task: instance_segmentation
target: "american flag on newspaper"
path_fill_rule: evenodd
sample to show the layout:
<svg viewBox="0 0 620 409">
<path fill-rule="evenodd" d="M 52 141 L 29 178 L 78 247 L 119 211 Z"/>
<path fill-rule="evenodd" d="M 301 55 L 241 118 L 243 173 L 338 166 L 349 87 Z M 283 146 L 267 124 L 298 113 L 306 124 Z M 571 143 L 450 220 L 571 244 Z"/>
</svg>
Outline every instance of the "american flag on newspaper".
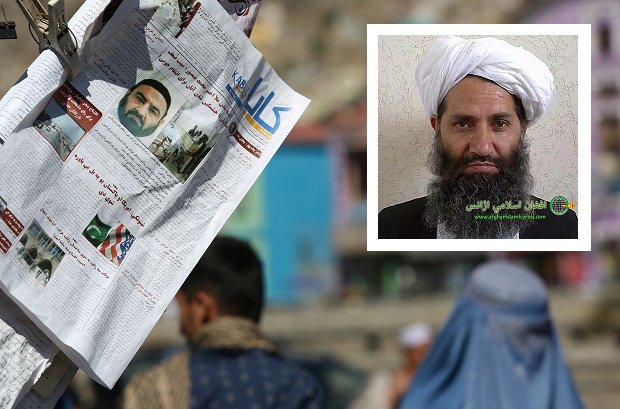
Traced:
<svg viewBox="0 0 620 409">
<path fill-rule="evenodd" d="M 131 246 L 135 240 L 135 238 L 127 229 L 123 224 L 119 224 L 116 228 L 110 229 L 108 236 L 104 239 L 103 243 L 99 246 L 99 252 L 114 263 L 115 265 L 120 266 Z"/>
</svg>

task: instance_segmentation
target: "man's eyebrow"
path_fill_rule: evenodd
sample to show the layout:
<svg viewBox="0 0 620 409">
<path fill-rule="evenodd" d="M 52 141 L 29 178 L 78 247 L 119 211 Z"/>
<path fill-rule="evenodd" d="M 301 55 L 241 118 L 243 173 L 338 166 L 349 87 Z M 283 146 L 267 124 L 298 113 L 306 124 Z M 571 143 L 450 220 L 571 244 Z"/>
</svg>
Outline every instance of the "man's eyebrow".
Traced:
<svg viewBox="0 0 620 409">
<path fill-rule="evenodd" d="M 450 121 L 470 121 L 472 122 L 478 120 L 477 116 L 461 113 L 454 113 L 449 116 Z M 510 118 L 515 115 L 508 112 L 501 111 L 496 113 L 491 114 L 488 118 L 494 120 Z"/>
<path fill-rule="evenodd" d="M 139 97 L 143 100 L 146 100 L 146 98 L 144 94 L 140 91 L 136 91 L 135 95 L 138 97 Z"/>
<path fill-rule="evenodd" d="M 454 113 L 449 116 L 450 121 L 475 121 L 476 117 L 475 116 L 461 113 Z"/>
<path fill-rule="evenodd" d="M 501 119 L 510 118 L 514 116 L 513 114 L 506 112 L 497 112 L 499 113 L 495 113 L 490 116 L 491 119 Z"/>
</svg>

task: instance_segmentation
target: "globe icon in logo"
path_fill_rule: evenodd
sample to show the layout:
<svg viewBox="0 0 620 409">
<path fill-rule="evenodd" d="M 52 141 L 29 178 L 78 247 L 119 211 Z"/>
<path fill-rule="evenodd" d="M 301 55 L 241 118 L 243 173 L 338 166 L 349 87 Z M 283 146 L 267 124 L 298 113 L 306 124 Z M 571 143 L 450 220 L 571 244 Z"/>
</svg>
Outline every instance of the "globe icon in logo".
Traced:
<svg viewBox="0 0 620 409">
<path fill-rule="evenodd" d="M 558 216 L 564 215 L 569 209 L 569 203 L 567 199 L 565 197 L 561 196 L 557 196 L 550 200 L 550 209 L 552 213 Z"/>
</svg>

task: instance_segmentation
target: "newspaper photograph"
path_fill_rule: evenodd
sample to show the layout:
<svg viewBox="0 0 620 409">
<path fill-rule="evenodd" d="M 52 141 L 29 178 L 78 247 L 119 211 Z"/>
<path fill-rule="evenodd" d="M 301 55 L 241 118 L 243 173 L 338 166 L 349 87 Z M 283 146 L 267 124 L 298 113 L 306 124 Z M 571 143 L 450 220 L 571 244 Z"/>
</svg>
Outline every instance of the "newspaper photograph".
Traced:
<svg viewBox="0 0 620 409">
<path fill-rule="evenodd" d="M 237 23 L 218 2 L 197 2 L 178 13 L 169 13 L 170 2 L 124 1 L 101 30 L 97 25 L 108 2 L 88 0 L 69 23 L 78 40 L 96 34 L 83 45 L 86 66 L 72 81 L 66 81 L 66 69 L 51 50 L 44 51 L 0 102 L 0 220 L 0 287 L 77 366 L 103 385 L 112 387 L 204 251 L 260 174 L 308 105 L 309 100 L 289 89 L 249 41 L 237 24 L 255 17 L 260 1 L 244 1 Z"/>
</svg>

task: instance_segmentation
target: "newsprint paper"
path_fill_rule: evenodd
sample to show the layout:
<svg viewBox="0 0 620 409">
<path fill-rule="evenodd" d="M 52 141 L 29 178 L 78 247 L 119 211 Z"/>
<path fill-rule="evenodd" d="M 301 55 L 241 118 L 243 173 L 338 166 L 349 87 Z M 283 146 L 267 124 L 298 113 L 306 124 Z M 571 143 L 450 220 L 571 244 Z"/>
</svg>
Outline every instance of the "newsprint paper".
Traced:
<svg viewBox="0 0 620 409">
<path fill-rule="evenodd" d="M 310 101 L 293 91 L 279 78 L 219 3 L 207 0 L 193 5 L 189 17 L 171 13 L 168 6 L 148 0 L 125 0 L 99 33 L 85 44 L 86 67 L 72 82 L 65 81 L 66 72 L 53 51 L 44 51 L 0 104 L 0 203 L 0 287 L 69 358 L 99 383 L 112 387 L 195 264 L 285 138 Z M 70 24 L 78 42 L 98 31 L 97 24 L 107 1 L 87 0 Z"/>
</svg>

